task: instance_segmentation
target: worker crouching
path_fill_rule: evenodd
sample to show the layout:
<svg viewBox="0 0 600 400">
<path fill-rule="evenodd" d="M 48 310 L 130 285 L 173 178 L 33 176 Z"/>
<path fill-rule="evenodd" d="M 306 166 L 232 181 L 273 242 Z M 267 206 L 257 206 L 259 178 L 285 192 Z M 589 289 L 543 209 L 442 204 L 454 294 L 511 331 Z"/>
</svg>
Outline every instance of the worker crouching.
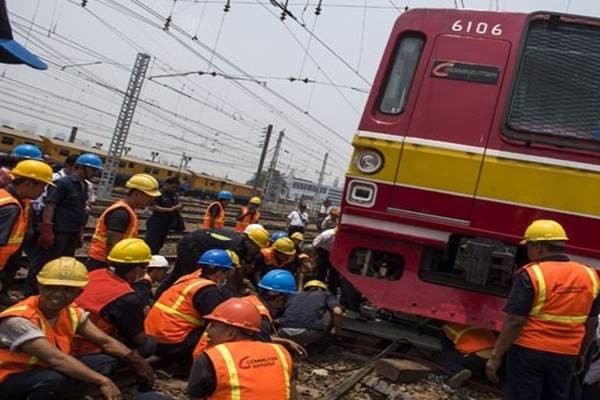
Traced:
<svg viewBox="0 0 600 400">
<path fill-rule="evenodd" d="M 207 330 L 210 347 L 202 353 L 195 362 L 189 378 L 187 391 L 191 397 L 219 400 L 289 399 L 295 397 L 295 390 L 293 382 L 293 366 L 290 354 L 281 345 L 257 341 L 255 335 L 260 331 L 261 317 L 258 310 L 254 305 L 243 299 L 230 299 L 220 305 L 210 314 L 204 317 L 209 323 Z"/>
<path fill-rule="evenodd" d="M 227 299 L 219 288 L 225 284 L 235 268 L 230 257 L 224 250 L 218 249 L 206 251 L 197 262 L 199 269 L 178 279 L 173 286 L 168 289 L 159 297 L 150 310 L 145 320 L 145 331 L 157 341 L 157 355 L 183 363 L 192 361 L 192 352 L 205 328 L 204 316 L 210 314 L 216 306 Z"/>
<path fill-rule="evenodd" d="M 570 398 L 571 380 L 577 368 L 582 366 L 598 322 L 597 317 L 599 309 L 598 293 L 599 281 L 596 271 L 592 268 L 570 260 L 564 252 L 565 244 L 568 239 L 565 231 L 559 223 L 551 220 L 536 220 L 528 227 L 521 243 L 526 245 L 530 263 L 519 270 L 515 278 L 504 310 L 508 313 L 491 358 L 487 361 L 487 374 L 492 381 L 497 381 L 496 373 L 506 354 L 506 399 L 511 400 L 545 399 L 566 400 Z"/>
<path fill-rule="evenodd" d="M 104 332 L 112 336 L 118 337 L 128 345 L 137 349 L 142 356 L 147 357 L 154 353 L 156 345 L 154 339 L 144 333 L 144 309 L 146 305 L 143 300 L 135 291 L 132 285 L 145 273 L 147 266 L 151 259 L 151 252 L 149 246 L 141 239 L 122 239 L 111 250 L 108 256 L 109 267 L 89 272 L 90 282 L 76 301 L 78 305 L 90 312 L 91 320 Z M 75 354 L 97 353 L 100 349 L 88 340 L 77 338 L 73 350 Z"/>
<path fill-rule="evenodd" d="M 0 399 L 8 399 L 50 400 L 63 398 L 68 388 L 77 382 L 85 382 L 97 385 L 105 398 L 113 400 L 120 398 L 119 390 L 106 375 L 122 360 L 128 364 L 141 376 L 151 384 L 153 380 L 153 371 L 147 363 L 123 344 L 100 330 L 91 321 L 87 312 L 72 303 L 88 282 L 87 270 L 83 264 L 70 257 L 61 257 L 44 265 L 37 277 L 40 294 L 26 299 L 0 313 Z M 76 334 L 90 341 L 99 347 L 104 354 L 89 355 L 76 358 L 70 355 L 74 338 Z"/>
</svg>

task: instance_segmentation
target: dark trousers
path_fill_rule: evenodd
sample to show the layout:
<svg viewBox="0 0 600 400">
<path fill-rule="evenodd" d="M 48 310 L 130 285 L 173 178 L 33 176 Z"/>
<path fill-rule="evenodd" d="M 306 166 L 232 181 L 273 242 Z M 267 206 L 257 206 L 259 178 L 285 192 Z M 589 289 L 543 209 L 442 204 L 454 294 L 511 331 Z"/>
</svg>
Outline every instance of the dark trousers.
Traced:
<svg viewBox="0 0 600 400">
<path fill-rule="evenodd" d="M 330 261 L 330 252 L 320 248 L 319 247 L 316 251 L 315 279 L 322 281 L 327 283 L 330 292 L 336 296 L 341 283 L 341 279 L 338 271 L 334 269 Z"/>
<path fill-rule="evenodd" d="M 62 399 L 65 392 L 78 382 L 77 381 L 53 369 L 40 367 L 36 367 L 23 372 L 12 375 L 0 384 L 0 399 L 21 400 L 57 400 Z M 119 360 L 111 356 L 103 354 L 94 354 L 76 357 L 89 368 L 99 373 L 105 375 L 111 374 L 118 365 Z"/>
<path fill-rule="evenodd" d="M 158 254 L 164 244 L 173 223 L 173 219 L 171 215 L 157 217 L 157 216 L 152 215 L 148 220 L 146 224 L 147 232 L 146 230 L 145 240 L 151 249 L 152 254 Z"/>
<path fill-rule="evenodd" d="M 32 264 L 29 269 L 25 285 L 24 291 L 27 296 L 36 294 L 38 293 L 36 279 L 37 274 L 46 263 L 57 258 L 64 256 L 74 257 L 76 249 L 80 246 L 80 236 L 79 232 L 54 232 L 55 238 L 53 245 L 49 249 L 45 250 L 42 249 L 34 258 Z"/>
<path fill-rule="evenodd" d="M 506 357 L 506 376 L 505 399 L 510 400 L 570 400 L 570 388 L 575 368 L 577 357 L 534 350 L 515 345 L 513 345 Z"/>
<path fill-rule="evenodd" d="M 198 269 L 197 262 L 200 256 L 204 251 L 204 249 L 194 245 L 193 240 L 187 240 L 184 238 L 177 243 L 177 258 L 173 270 L 159 286 L 154 297 L 157 298 L 170 287 L 182 276 L 190 273 L 197 269 Z"/>
<path fill-rule="evenodd" d="M 451 375 L 453 375 L 465 369 L 470 370 L 475 375 L 479 377 L 485 377 L 485 368 L 487 360 L 474 354 L 463 354 L 456 350 L 453 343 L 444 336 L 441 338 L 442 352 L 436 357 L 435 361 Z"/>
<path fill-rule="evenodd" d="M 303 226 L 291 225 L 288 228 L 288 236 L 292 237 L 291 236 L 292 234 L 298 232 L 303 233 L 305 232 L 305 228 Z"/>
<path fill-rule="evenodd" d="M 158 343 L 156 347 L 156 354 L 161 357 L 166 359 L 175 361 L 182 364 L 191 364 L 193 360 L 192 357 L 192 353 L 200 338 L 205 329 L 202 328 L 200 329 L 196 329 L 190 332 L 186 337 L 184 341 L 180 343 L 170 344 Z"/>
</svg>

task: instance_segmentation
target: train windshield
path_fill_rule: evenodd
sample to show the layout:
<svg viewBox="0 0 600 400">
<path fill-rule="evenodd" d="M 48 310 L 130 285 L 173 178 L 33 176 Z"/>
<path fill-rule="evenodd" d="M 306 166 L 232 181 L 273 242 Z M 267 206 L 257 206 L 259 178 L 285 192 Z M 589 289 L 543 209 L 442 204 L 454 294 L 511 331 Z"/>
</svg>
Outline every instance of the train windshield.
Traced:
<svg viewBox="0 0 600 400">
<path fill-rule="evenodd" d="M 535 19 L 531 21 L 525 42 L 506 121 L 507 127 L 513 131 L 529 134 L 527 140 L 550 140 L 561 146 L 587 147 L 592 142 L 600 143 L 600 64 L 600 27 L 563 22 L 552 16 L 550 19 Z"/>
</svg>

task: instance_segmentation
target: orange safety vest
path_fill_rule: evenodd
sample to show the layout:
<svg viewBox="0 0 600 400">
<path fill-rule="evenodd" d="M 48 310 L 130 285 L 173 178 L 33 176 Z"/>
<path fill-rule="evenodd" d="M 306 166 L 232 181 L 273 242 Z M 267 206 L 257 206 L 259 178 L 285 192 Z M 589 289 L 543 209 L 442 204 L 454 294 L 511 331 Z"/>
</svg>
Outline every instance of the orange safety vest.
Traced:
<svg viewBox="0 0 600 400">
<path fill-rule="evenodd" d="M 288 264 L 294 260 L 295 259 L 290 257 L 290 258 L 288 262 L 280 263 L 277 259 L 275 255 L 276 250 L 272 247 L 268 247 L 268 248 L 261 249 L 260 252 L 265 260 L 265 264 L 268 266 L 277 267 L 281 267 Z"/>
<path fill-rule="evenodd" d="M 128 203 L 123 200 L 119 200 L 114 203 L 103 212 L 98 221 L 96 227 L 95 232 L 92 238 L 89 253 L 90 258 L 95 260 L 105 262 L 108 253 L 107 244 L 107 228 L 105 223 L 105 219 L 108 213 L 118 208 L 122 207 L 126 209 L 129 214 L 130 220 L 129 225 L 123 236 L 123 239 L 130 238 L 138 238 L 138 218 L 136 212 Z"/>
<path fill-rule="evenodd" d="M 19 250 L 24 239 L 28 225 L 29 219 L 29 214 L 30 200 L 23 200 L 23 206 L 11 193 L 5 189 L 0 189 L 0 208 L 9 205 L 16 205 L 19 209 L 19 215 L 12 228 L 12 230 L 6 245 L 0 247 L 0 271 L 4 268 L 9 258 Z"/>
<path fill-rule="evenodd" d="M 203 229 L 211 229 L 210 223 L 211 217 L 210 212 L 209 212 L 213 205 L 217 205 L 219 208 L 219 212 L 216 217 L 214 223 L 214 228 L 223 228 L 225 225 L 225 211 L 221 203 L 217 201 L 210 204 L 207 208 L 205 212 L 203 223 Z"/>
<path fill-rule="evenodd" d="M 493 349 L 497 340 L 495 335 L 491 330 L 476 327 L 453 323 L 447 323 L 442 328 L 448 339 L 454 343 L 456 350 L 463 354 L 470 354 L 474 353 L 483 358 L 489 358 L 491 354 L 489 350 Z"/>
<path fill-rule="evenodd" d="M 527 321 L 515 343 L 520 346 L 537 350 L 568 355 L 578 355 L 585 333 L 585 325 L 594 300 L 598 294 L 599 288 L 599 281 L 596 271 L 592 268 L 572 261 L 564 262 L 546 261 L 528 265 L 524 267 L 532 282 L 535 294 L 535 299 Z"/>
<path fill-rule="evenodd" d="M 281 345 L 256 341 L 243 340 L 239 341 L 221 344 L 209 348 L 205 352 L 213 364 L 216 377 L 216 389 L 208 398 L 212 400 L 240 400 L 273 399 L 282 400 L 291 398 L 292 359 L 289 353 Z"/>
<path fill-rule="evenodd" d="M 234 231 L 242 233 L 248 225 L 253 224 L 258 224 L 260 217 L 260 213 L 257 209 L 254 213 L 249 213 L 248 208 L 246 207 L 241 207 L 241 216 L 237 222 Z"/>
<path fill-rule="evenodd" d="M 272 324 L 272 317 L 269 310 L 264 305 L 259 298 L 255 295 L 250 295 L 242 298 L 256 306 L 261 316 L 267 319 Z M 209 346 L 208 340 L 208 336 L 205 331 L 200 338 L 194 349 L 192 354 L 194 358 L 199 357 L 202 352 L 206 350 Z"/>
<path fill-rule="evenodd" d="M 183 342 L 188 334 L 193 330 L 200 328 L 204 326 L 204 322 L 200 314 L 193 304 L 194 295 L 202 288 L 217 284 L 207 279 L 198 277 L 200 272 L 196 271 L 178 279 L 173 286 L 166 290 L 154 304 L 151 308 L 146 317 L 144 322 L 146 334 L 153 336 L 158 343 L 174 344 Z"/>
<path fill-rule="evenodd" d="M 76 300 L 76 304 L 82 308 L 90 312 L 90 319 L 97 327 L 108 335 L 113 336 L 116 332 L 116 327 L 102 316 L 102 310 L 109 304 L 121 297 L 134 292 L 134 290 L 129 283 L 115 274 L 107 268 L 103 268 L 89 272 L 89 282 L 84 288 L 83 292 Z M 77 335 L 73 347 L 73 354 L 83 354 L 100 352 L 102 350 L 92 343 Z"/>
<path fill-rule="evenodd" d="M 54 325 L 50 324 L 38 307 L 39 296 L 32 296 L 7 309 L 0 313 L 0 320 L 9 317 L 19 317 L 27 319 L 41 330 L 45 335 L 49 343 L 57 348 L 62 352 L 66 354 L 70 354 L 73 338 L 79 326 L 84 311 L 73 305 L 67 307 L 61 310 Z M 3 382 L 8 376 L 23 372 L 33 367 L 37 366 L 44 365 L 37 357 L 18 351 L 11 351 L 6 348 L 0 348 L 0 382 Z"/>
</svg>

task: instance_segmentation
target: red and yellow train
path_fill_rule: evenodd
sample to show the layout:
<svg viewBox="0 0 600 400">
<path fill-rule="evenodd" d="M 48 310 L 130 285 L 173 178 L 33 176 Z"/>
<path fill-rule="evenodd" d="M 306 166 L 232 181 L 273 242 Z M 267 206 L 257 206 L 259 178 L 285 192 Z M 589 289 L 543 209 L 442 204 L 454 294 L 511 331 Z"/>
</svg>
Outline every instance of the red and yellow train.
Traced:
<svg viewBox="0 0 600 400">
<path fill-rule="evenodd" d="M 518 243 L 530 221 L 542 218 L 558 220 L 569 232 L 568 253 L 573 259 L 600 266 L 600 156 L 600 20 L 541 11 L 530 14 L 479 11 L 415 9 L 401 15 L 394 25 L 357 132 L 353 139 L 354 153 L 346 178 L 341 223 L 332 254 L 333 264 L 350 283 L 379 308 L 499 330 L 503 316 L 502 310 L 515 270 L 528 261 L 525 249 Z"/>
</svg>

